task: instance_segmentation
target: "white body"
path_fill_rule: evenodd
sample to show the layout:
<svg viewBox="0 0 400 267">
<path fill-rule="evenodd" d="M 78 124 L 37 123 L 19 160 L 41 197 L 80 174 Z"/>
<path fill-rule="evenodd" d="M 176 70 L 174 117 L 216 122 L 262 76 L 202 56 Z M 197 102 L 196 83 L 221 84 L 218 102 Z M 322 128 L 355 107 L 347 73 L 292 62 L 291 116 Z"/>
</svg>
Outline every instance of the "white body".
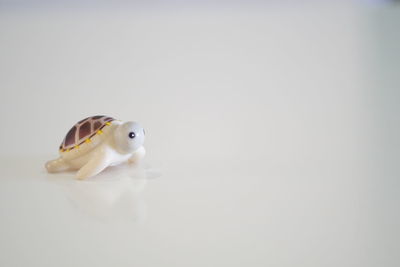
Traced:
<svg viewBox="0 0 400 267">
<path fill-rule="evenodd" d="M 113 121 L 109 128 L 104 130 L 103 134 L 94 137 L 89 143 L 81 145 L 78 149 L 66 152 L 61 152 L 59 158 L 46 163 L 46 169 L 50 172 L 57 172 L 71 170 L 79 170 L 76 175 L 78 179 L 84 179 L 88 177 L 96 175 L 107 167 L 126 162 L 135 163 L 145 156 L 145 150 L 143 146 L 144 138 L 144 130 L 137 123 L 131 122 L 124 123 L 117 121 Z M 133 137 L 128 137 L 130 133 L 134 133 Z"/>
</svg>

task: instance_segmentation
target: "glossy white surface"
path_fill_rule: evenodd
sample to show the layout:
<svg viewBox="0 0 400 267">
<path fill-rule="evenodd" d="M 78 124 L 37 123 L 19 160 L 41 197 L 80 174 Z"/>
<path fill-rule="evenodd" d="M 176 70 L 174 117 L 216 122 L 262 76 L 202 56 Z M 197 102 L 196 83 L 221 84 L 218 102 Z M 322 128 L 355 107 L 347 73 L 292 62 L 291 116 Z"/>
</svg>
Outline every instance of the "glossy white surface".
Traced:
<svg viewBox="0 0 400 267">
<path fill-rule="evenodd" d="M 395 8 L 347 9 L 325 8 L 321 9 L 278 7 L 248 9 L 187 9 L 183 12 L 172 9 L 110 10 L 7 10 L 0 15 L 0 109 L 2 116 L 2 130 L 0 134 L 0 266 L 203 266 L 350 266 L 399 266 L 399 141 L 399 51 L 399 10 Z M 103 114 L 140 121 L 146 130 L 146 162 L 141 168 L 113 167 L 86 181 L 75 181 L 74 173 L 47 174 L 43 163 L 56 155 L 59 144 L 71 125 L 84 116 Z"/>
</svg>

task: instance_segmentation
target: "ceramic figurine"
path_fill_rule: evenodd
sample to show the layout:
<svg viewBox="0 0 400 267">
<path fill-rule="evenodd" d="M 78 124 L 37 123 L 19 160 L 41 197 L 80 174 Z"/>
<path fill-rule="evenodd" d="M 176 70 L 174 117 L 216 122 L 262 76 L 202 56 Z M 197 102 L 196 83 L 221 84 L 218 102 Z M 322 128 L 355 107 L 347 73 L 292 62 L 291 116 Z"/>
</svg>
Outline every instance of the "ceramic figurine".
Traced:
<svg viewBox="0 0 400 267">
<path fill-rule="evenodd" d="M 72 170 L 79 170 L 76 175 L 78 179 L 84 179 L 96 175 L 107 167 L 119 164 L 123 162 L 136 162 L 145 156 L 145 150 L 143 146 L 145 138 L 145 133 L 143 128 L 136 122 L 129 121 L 127 122 L 122 122 L 106 116 L 92 116 L 80 121 L 70 129 L 60 146 L 60 157 L 46 163 L 46 169 L 50 172 L 58 172 Z"/>
</svg>

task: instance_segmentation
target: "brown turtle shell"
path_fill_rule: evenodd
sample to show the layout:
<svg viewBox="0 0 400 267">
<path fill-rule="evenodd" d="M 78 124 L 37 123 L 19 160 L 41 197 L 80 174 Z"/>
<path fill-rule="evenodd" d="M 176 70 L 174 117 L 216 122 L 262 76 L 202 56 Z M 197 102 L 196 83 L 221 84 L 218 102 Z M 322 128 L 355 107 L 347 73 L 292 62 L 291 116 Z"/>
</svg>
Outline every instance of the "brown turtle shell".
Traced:
<svg viewBox="0 0 400 267">
<path fill-rule="evenodd" d="M 84 119 L 75 124 L 68 132 L 64 139 L 59 148 L 62 152 L 71 150 L 78 147 L 82 144 L 86 142 L 90 142 L 90 138 L 99 133 L 102 133 L 102 129 L 106 126 L 110 124 L 110 122 L 115 120 L 114 118 L 106 116 L 100 115 L 92 116 Z"/>
</svg>

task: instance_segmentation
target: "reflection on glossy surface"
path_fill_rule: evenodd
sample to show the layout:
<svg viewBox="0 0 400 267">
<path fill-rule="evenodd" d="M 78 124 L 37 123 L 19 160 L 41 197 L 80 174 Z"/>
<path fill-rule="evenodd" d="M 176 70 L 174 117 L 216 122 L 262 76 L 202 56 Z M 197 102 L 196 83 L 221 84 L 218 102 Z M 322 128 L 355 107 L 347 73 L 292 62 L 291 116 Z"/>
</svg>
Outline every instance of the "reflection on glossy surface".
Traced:
<svg viewBox="0 0 400 267">
<path fill-rule="evenodd" d="M 144 166 L 134 166 L 126 164 L 125 165 L 112 167 L 97 176 L 87 180 L 80 181 L 73 178 L 64 176 L 50 175 L 49 179 L 64 188 L 68 198 L 76 209 L 86 215 L 101 220 L 108 220 L 125 219 L 134 221 L 139 223 L 145 221 L 147 209 L 146 205 L 141 196 L 141 192 L 145 189 L 148 179 L 157 177 L 159 174 Z"/>
</svg>

